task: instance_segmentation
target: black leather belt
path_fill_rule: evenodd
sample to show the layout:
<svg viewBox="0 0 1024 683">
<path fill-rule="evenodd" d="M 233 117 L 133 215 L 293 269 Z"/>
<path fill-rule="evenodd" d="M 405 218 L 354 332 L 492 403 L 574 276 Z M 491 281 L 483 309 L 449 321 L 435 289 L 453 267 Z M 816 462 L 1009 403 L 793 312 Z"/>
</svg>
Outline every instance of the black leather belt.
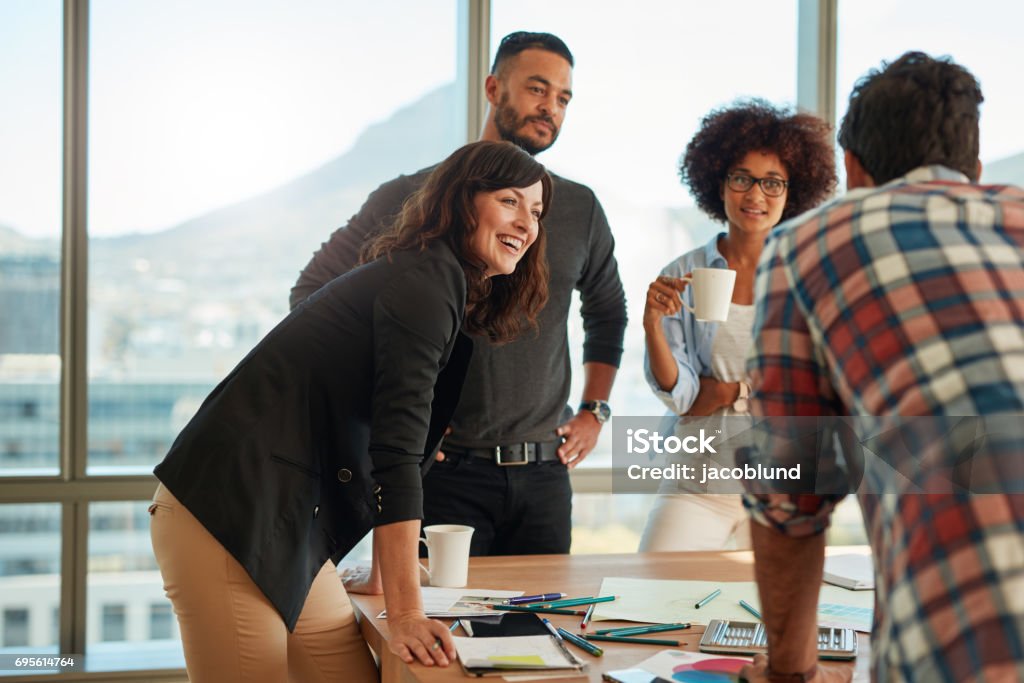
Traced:
<svg viewBox="0 0 1024 683">
<path fill-rule="evenodd" d="M 554 461 L 559 460 L 557 451 L 562 442 L 557 440 L 550 442 L 527 442 L 498 446 L 490 448 L 463 448 L 452 446 L 448 448 L 442 447 L 442 451 L 456 455 L 465 455 L 488 459 L 501 466 L 523 465 L 536 462 Z"/>
</svg>

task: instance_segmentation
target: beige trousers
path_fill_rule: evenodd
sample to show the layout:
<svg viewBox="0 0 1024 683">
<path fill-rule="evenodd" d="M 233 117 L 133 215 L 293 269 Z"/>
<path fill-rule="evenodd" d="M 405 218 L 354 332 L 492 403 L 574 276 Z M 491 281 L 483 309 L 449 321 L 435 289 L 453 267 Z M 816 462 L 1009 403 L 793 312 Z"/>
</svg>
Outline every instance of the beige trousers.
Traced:
<svg viewBox="0 0 1024 683">
<path fill-rule="evenodd" d="M 233 556 L 161 485 L 150 508 L 152 543 L 167 593 L 179 623 L 188 673 L 191 683 L 285 683 L 370 682 L 380 680 L 375 663 L 354 619 L 353 609 L 332 562 L 327 561 L 315 579 L 293 633 L 289 633 L 280 615 Z"/>
</svg>

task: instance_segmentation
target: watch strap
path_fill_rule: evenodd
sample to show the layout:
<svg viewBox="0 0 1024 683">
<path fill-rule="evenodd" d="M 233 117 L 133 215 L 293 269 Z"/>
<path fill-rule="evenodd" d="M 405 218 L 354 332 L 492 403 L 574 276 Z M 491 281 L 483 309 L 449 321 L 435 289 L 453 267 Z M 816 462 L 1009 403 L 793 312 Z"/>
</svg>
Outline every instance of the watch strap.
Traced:
<svg viewBox="0 0 1024 683">
<path fill-rule="evenodd" d="M 597 400 L 583 401 L 579 404 L 578 411 L 585 411 L 593 413 L 600 423 L 606 422 L 611 416 L 611 409 L 608 403 L 604 400 L 596 399 Z"/>
</svg>

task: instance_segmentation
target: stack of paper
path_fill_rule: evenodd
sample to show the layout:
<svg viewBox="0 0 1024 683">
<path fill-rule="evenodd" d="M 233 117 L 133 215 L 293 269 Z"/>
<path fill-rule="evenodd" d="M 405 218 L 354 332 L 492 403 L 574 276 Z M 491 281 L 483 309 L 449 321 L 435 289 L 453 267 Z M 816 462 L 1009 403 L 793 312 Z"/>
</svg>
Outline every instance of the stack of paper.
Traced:
<svg viewBox="0 0 1024 683">
<path fill-rule="evenodd" d="M 558 641 L 548 634 L 535 636 L 523 636 L 480 638 L 453 638 L 461 664 L 468 673 L 475 675 L 498 675 L 514 670 L 534 671 L 541 670 L 581 670 L 584 664 L 578 660 Z"/>
</svg>

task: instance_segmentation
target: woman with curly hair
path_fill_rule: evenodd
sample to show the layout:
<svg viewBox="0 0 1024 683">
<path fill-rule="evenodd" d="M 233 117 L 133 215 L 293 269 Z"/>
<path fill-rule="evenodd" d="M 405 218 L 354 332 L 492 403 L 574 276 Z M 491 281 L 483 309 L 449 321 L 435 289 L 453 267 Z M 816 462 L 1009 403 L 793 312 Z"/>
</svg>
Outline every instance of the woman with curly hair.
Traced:
<svg viewBox="0 0 1024 683">
<path fill-rule="evenodd" d="M 793 112 L 759 100 L 747 100 L 707 114 L 681 160 L 680 175 L 702 210 L 713 219 L 727 223 L 727 232 L 719 233 L 705 245 L 670 262 L 648 289 L 643 320 L 646 339 L 645 373 L 651 388 L 675 416 L 732 416 L 748 414 L 745 359 L 752 343 L 755 271 L 767 234 L 781 221 L 801 214 L 823 201 L 836 185 L 834 153 L 828 124 L 813 115 Z M 683 482 L 682 489 L 699 495 L 659 493 L 639 545 L 641 551 L 696 550 L 723 549 L 734 536 L 737 548 L 750 548 L 748 515 L 743 508 L 740 495 L 707 493 L 709 489 Z M 692 292 L 680 278 L 695 268 L 730 268 L 737 273 L 727 321 L 720 323 L 698 321 L 680 302 L 693 303 Z"/>
</svg>

